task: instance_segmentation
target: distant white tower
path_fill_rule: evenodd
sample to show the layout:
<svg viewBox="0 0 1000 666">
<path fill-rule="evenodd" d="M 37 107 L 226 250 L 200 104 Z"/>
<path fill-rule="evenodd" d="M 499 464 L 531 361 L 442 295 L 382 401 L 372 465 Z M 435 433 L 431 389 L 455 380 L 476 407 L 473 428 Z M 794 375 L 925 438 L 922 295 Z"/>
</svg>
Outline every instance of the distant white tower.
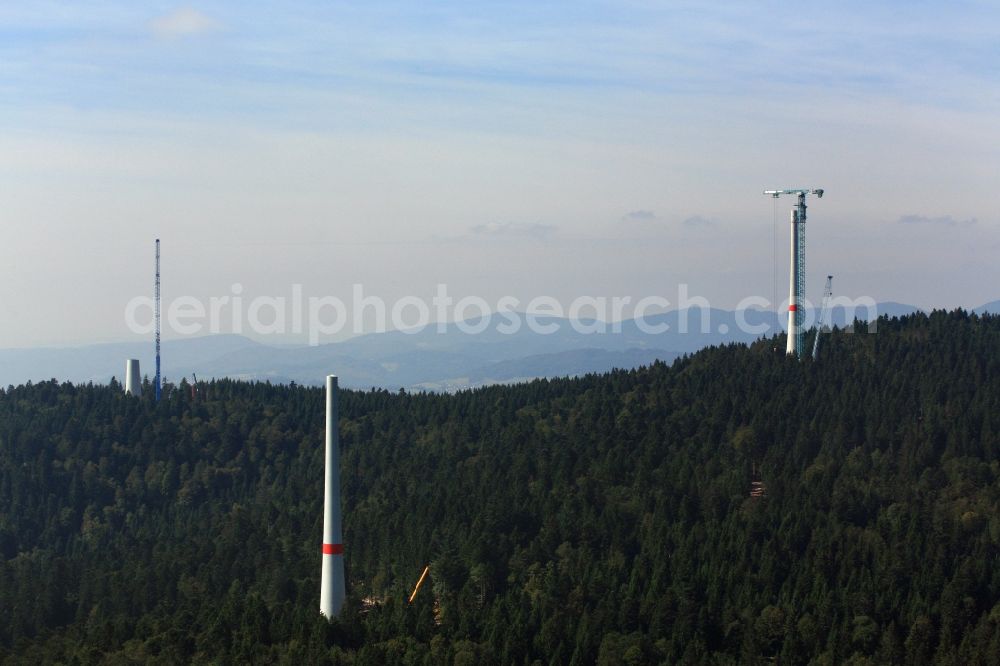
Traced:
<svg viewBox="0 0 1000 666">
<path fill-rule="evenodd" d="M 138 359 L 129 359 L 126 361 L 125 380 L 125 393 L 138 397 L 141 395 L 141 387 L 140 364 Z"/>
<path fill-rule="evenodd" d="M 786 354 L 799 356 L 799 348 L 801 341 L 799 326 L 802 319 L 802 311 L 798 309 L 803 306 L 799 299 L 802 282 L 800 275 L 800 267 L 804 262 L 804 252 L 800 251 L 801 236 L 804 232 L 799 219 L 799 210 L 791 209 L 791 243 L 789 287 L 789 298 L 787 331 Z"/>
<path fill-rule="evenodd" d="M 345 599 L 345 589 L 340 498 L 340 480 L 338 416 L 339 412 L 338 381 L 337 376 L 328 374 L 326 382 L 326 431 L 325 454 L 324 519 L 323 535 L 320 613 L 329 619 L 334 617 L 340 613 Z"/>
</svg>

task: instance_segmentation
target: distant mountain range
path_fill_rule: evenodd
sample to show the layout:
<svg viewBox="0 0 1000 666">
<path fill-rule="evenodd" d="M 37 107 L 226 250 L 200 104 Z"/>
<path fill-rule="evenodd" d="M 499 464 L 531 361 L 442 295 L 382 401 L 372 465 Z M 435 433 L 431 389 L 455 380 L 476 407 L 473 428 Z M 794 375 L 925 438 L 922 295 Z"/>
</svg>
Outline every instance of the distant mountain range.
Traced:
<svg viewBox="0 0 1000 666">
<path fill-rule="evenodd" d="M 632 319 L 602 327 L 602 323 L 537 316 L 535 329 L 555 329 L 549 334 L 533 331 L 520 313 L 521 327 L 514 333 L 502 333 L 506 320 L 496 316 L 481 333 L 471 335 L 452 323 L 439 332 L 435 324 L 418 331 L 395 331 L 363 335 L 341 342 L 315 346 L 263 344 L 238 335 L 217 335 L 166 341 L 162 352 L 164 377 L 173 382 L 196 373 L 200 379 L 225 377 L 286 383 L 319 384 L 327 373 L 336 373 L 345 387 L 426 390 L 449 390 L 544 377 L 567 376 L 647 365 L 658 359 L 667 362 L 710 345 L 750 341 L 782 330 L 775 312 L 756 310 L 734 311 L 698 308 L 647 316 L 642 323 Z M 155 369 L 151 343 L 107 343 L 75 348 L 0 349 L 0 386 L 55 378 L 61 381 L 105 383 L 113 377 L 122 378 L 126 358 L 139 358 L 144 375 L 152 375 Z M 886 301 L 877 305 L 878 315 L 902 316 L 919 310 L 914 306 Z M 975 309 L 976 313 L 1000 313 L 1000 300 Z M 842 327 L 848 318 L 843 309 L 833 309 L 832 322 Z M 467 330 L 478 322 L 469 320 L 463 327 Z"/>
<path fill-rule="evenodd" d="M 1000 314 L 1000 300 L 996 300 L 986 304 L 974 309 L 973 312 L 977 314 L 983 314 L 987 313 L 994 314 Z"/>
</svg>

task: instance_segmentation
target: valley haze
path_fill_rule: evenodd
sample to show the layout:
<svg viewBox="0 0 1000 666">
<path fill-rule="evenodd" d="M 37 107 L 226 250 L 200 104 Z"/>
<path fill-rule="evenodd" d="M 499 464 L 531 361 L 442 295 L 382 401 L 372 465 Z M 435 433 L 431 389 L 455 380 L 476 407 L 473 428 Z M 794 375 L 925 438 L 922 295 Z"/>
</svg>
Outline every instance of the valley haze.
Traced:
<svg viewBox="0 0 1000 666">
<path fill-rule="evenodd" d="M 646 333 L 632 319 L 617 323 L 618 333 L 610 323 L 606 333 L 579 333 L 568 319 L 539 316 L 538 322 L 553 333 L 544 335 L 524 326 L 511 336 L 500 333 L 495 322 L 479 333 L 469 334 L 450 322 L 441 333 L 436 323 L 420 330 L 365 334 L 340 342 L 317 345 L 271 343 L 265 335 L 257 340 L 238 335 L 225 334 L 167 340 L 163 348 L 164 377 L 169 381 L 222 378 L 321 386 L 326 372 L 337 371 L 343 387 L 446 391 L 547 377 L 559 377 L 637 367 L 657 361 L 669 362 L 710 345 L 752 342 L 762 334 L 742 331 L 735 311 L 696 308 L 648 316 L 647 327 L 668 327 L 664 332 Z M 124 342 L 62 348 L 0 349 L 0 386 L 49 380 L 106 383 L 113 377 L 122 383 L 125 359 L 138 358 L 144 375 L 151 376 L 154 366 L 151 342 Z M 776 317 L 773 311 L 755 310 L 741 314 L 741 319 L 754 326 L 766 326 L 767 336 L 780 332 L 784 317 Z M 913 305 L 881 303 L 876 305 L 878 315 L 899 316 L 918 311 Z M 848 323 L 844 309 L 832 309 L 831 323 L 842 327 Z M 1000 300 L 977 308 L 975 312 L 1000 312 Z M 466 324 L 480 328 L 478 320 Z M 855 313 L 864 320 L 865 311 Z"/>
</svg>

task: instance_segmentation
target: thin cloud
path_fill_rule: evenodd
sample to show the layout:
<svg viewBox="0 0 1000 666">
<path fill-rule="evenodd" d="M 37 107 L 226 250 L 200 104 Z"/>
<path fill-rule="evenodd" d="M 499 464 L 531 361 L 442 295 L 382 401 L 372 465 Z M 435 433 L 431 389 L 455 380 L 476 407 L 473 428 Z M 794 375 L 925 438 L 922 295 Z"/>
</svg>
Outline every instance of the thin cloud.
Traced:
<svg viewBox="0 0 1000 666">
<path fill-rule="evenodd" d="M 538 223 L 514 223 L 508 222 L 504 223 L 492 222 L 474 226 L 469 229 L 473 235 L 483 237 L 528 237 L 540 239 L 548 237 L 555 233 L 557 226 Z"/>
<path fill-rule="evenodd" d="M 212 31 L 219 27 L 218 22 L 201 12 L 191 7 L 182 7 L 152 21 L 150 25 L 154 34 L 161 38 L 172 39 L 193 36 Z"/>
<path fill-rule="evenodd" d="M 976 224 L 976 218 L 971 218 L 962 220 L 958 220 L 950 216 L 930 217 L 910 214 L 902 216 L 897 220 L 897 223 L 907 225 L 917 225 L 941 227 L 968 227 Z"/>
<path fill-rule="evenodd" d="M 650 221 L 658 219 L 655 212 L 650 210 L 634 210 L 623 215 L 622 219 L 626 221 Z"/>
</svg>

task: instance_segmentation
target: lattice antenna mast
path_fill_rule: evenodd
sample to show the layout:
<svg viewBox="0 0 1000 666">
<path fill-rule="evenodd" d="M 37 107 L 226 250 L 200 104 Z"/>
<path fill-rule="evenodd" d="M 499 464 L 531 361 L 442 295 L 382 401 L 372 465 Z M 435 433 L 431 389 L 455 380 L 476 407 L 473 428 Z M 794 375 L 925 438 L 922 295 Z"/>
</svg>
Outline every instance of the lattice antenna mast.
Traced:
<svg viewBox="0 0 1000 666">
<path fill-rule="evenodd" d="M 795 354 L 800 360 L 804 354 L 804 332 L 803 327 L 805 311 L 805 250 L 806 194 L 814 194 L 821 198 L 824 193 L 824 189 L 782 189 L 763 192 L 777 199 L 783 194 L 797 194 L 797 205 L 791 212 L 790 277 L 789 290 L 787 354 Z"/>
<path fill-rule="evenodd" d="M 155 278 L 154 301 L 155 337 L 155 382 L 154 386 L 155 394 L 155 400 L 158 402 L 161 396 L 161 298 L 160 273 L 160 240 L 157 238 L 155 242 Z"/>
<path fill-rule="evenodd" d="M 832 297 L 832 275 L 828 275 L 825 286 L 821 309 L 817 323 L 812 354 L 814 361 L 817 357 L 820 337 L 824 330 L 829 330 L 826 320 L 829 312 L 829 308 Z"/>
</svg>

